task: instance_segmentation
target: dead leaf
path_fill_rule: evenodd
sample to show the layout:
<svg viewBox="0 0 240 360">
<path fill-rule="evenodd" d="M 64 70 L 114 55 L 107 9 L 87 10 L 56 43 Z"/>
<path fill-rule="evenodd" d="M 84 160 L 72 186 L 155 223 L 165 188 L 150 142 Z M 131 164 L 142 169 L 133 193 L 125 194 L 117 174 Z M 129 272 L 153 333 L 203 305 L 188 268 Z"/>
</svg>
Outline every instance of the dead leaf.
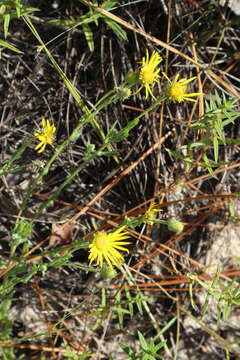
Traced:
<svg viewBox="0 0 240 360">
<path fill-rule="evenodd" d="M 60 225 L 58 225 L 55 223 L 52 224 L 52 232 L 49 238 L 49 243 L 48 248 L 53 247 L 59 245 L 65 245 L 70 243 L 72 239 L 74 228 L 74 227 L 73 223 L 67 222 L 67 223 Z"/>
</svg>

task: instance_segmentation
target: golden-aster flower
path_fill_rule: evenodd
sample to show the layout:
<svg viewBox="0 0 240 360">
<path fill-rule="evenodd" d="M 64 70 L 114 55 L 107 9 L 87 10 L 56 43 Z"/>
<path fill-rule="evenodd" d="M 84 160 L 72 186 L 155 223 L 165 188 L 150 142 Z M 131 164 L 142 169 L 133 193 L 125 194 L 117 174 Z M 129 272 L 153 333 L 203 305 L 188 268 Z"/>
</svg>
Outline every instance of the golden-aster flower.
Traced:
<svg viewBox="0 0 240 360">
<path fill-rule="evenodd" d="M 157 82 L 158 82 L 159 74 L 160 69 L 156 69 L 159 64 L 162 60 L 162 58 L 155 50 L 152 54 L 150 58 L 148 50 L 146 50 L 146 57 L 143 57 L 142 61 L 140 62 L 142 65 L 139 74 L 139 80 L 141 81 L 141 85 L 137 92 L 139 92 L 141 89 L 145 87 L 145 94 L 147 99 L 149 94 L 155 99 L 156 99 L 152 92 L 152 89 Z"/>
<path fill-rule="evenodd" d="M 40 142 L 35 148 L 35 150 L 38 150 L 38 154 L 39 153 L 43 152 L 47 144 L 48 144 L 52 145 L 54 140 L 54 133 L 56 132 L 56 128 L 53 123 L 51 126 L 50 120 L 46 120 L 43 116 L 42 121 L 42 127 L 41 131 L 37 132 L 34 133 L 34 136 L 37 137 Z"/>
<path fill-rule="evenodd" d="M 112 268 L 112 264 L 118 267 L 120 263 L 124 261 L 124 259 L 118 250 L 130 252 L 123 246 L 131 243 L 122 240 L 129 238 L 128 232 L 123 232 L 124 226 L 122 226 L 115 231 L 111 233 L 101 232 L 97 233 L 94 237 L 91 244 L 89 245 L 90 253 L 88 258 L 91 264 L 96 259 L 96 266 L 103 267 L 103 260 L 105 259 L 108 265 Z"/>
<path fill-rule="evenodd" d="M 167 75 L 163 72 L 163 74 L 170 84 L 170 85 L 167 90 L 167 95 L 169 99 L 175 101 L 182 102 L 186 100 L 194 102 L 198 100 L 191 98 L 200 95 L 204 94 L 202 93 L 186 93 L 187 89 L 187 84 L 192 81 L 196 79 L 196 77 L 192 77 L 188 79 L 183 78 L 179 80 L 179 74 L 176 75 L 174 80 L 172 82 Z"/>
<path fill-rule="evenodd" d="M 162 211 L 161 209 L 156 208 L 157 206 L 157 204 L 153 202 L 154 203 L 151 203 L 148 209 L 142 217 L 141 221 L 142 220 L 145 223 L 151 225 L 153 225 L 156 219 L 155 213 Z"/>
</svg>

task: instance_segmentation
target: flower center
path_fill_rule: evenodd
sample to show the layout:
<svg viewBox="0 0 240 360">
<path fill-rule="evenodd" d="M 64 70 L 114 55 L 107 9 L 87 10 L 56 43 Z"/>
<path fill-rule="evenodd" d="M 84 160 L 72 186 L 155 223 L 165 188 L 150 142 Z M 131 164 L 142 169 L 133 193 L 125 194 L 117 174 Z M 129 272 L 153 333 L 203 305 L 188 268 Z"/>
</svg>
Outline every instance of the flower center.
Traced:
<svg viewBox="0 0 240 360">
<path fill-rule="evenodd" d="M 98 233 L 94 239 L 95 245 L 97 249 L 101 251 L 106 249 L 108 245 L 107 236 L 108 235 L 104 232 L 99 232 L 101 233 Z"/>
<path fill-rule="evenodd" d="M 53 142 L 53 134 L 52 134 L 48 132 L 47 131 L 44 135 L 45 139 L 45 143 L 46 142 L 50 144 Z"/>
<path fill-rule="evenodd" d="M 186 93 L 186 88 L 188 87 L 177 83 L 176 84 L 172 84 L 169 89 L 169 96 L 173 99 L 178 101 L 182 101 L 184 100 L 184 96 Z"/>
<path fill-rule="evenodd" d="M 156 77 L 156 75 L 152 68 L 152 67 L 146 65 L 146 66 L 143 67 L 141 71 L 140 78 L 143 82 L 148 83 L 150 83 L 154 81 Z"/>
</svg>

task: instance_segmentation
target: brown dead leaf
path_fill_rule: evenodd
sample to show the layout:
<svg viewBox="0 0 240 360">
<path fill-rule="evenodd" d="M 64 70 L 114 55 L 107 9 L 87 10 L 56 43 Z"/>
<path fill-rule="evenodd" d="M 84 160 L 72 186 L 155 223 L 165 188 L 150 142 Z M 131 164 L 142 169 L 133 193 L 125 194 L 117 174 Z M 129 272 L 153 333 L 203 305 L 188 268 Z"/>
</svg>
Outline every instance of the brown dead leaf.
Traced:
<svg viewBox="0 0 240 360">
<path fill-rule="evenodd" d="M 49 243 L 48 248 L 53 247 L 59 245 L 65 245 L 70 243 L 72 239 L 74 227 L 73 223 L 71 223 L 67 222 L 67 223 L 60 225 L 58 225 L 55 223 L 52 224 L 52 232 L 49 238 Z"/>
</svg>

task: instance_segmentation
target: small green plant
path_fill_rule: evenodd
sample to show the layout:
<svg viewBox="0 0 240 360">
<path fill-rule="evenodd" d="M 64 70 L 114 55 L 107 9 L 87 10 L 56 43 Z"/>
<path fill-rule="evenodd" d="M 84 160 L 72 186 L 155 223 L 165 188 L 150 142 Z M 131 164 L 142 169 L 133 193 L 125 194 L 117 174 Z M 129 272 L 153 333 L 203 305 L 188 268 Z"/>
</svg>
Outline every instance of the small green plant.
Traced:
<svg viewBox="0 0 240 360">
<path fill-rule="evenodd" d="M 107 303 L 106 291 L 103 287 L 101 294 L 101 303 L 98 307 L 96 312 L 97 318 L 96 323 L 95 321 L 94 329 L 98 328 L 101 324 L 103 319 L 107 318 L 109 315 L 109 311 L 111 308 L 112 316 L 115 319 L 117 314 L 118 323 L 120 328 L 123 329 L 124 317 L 132 318 L 134 314 L 134 307 L 135 305 L 139 314 L 143 315 L 143 309 L 148 300 L 148 298 L 142 294 L 142 292 L 137 288 L 134 290 L 129 290 L 126 283 L 122 289 L 117 289 L 111 304 Z"/>
<path fill-rule="evenodd" d="M 39 10 L 40 9 L 29 7 L 23 4 L 21 0 L 0 0 L 0 25 L 2 22 L 3 26 L 4 38 L 6 39 L 8 35 L 10 23 L 13 20 L 22 16 Z M 0 40 L 0 47 L 6 48 L 20 54 L 22 51 L 17 48 L 12 44 L 4 40 Z M 1 53 L 1 48 L 0 50 L 0 55 Z"/>
<path fill-rule="evenodd" d="M 194 123 L 190 127 L 203 132 L 202 142 L 198 143 L 192 143 L 190 147 L 191 148 L 199 146 L 203 146 L 208 149 L 213 147 L 214 153 L 214 160 L 217 164 L 219 156 L 219 145 L 225 145 L 235 143 L 230 139 L 226 139 L 224 133 L 224 129 L 228 124 L 233 123 L 239 116 L 239 112 L 234 110 L 237 104 L 237 99 L 233 99 L 227 100 L 224 93 L 221 94 L 221 97 L 216 91 L 214 95 L 210 95 L 209 103 L 206 99 L 205 104 L 206 108 L 206 112 L 203 118 L 199 121 Z"/>
<path fill-rule="evenodd" d="M 22 1 L 20 0 L 1 0 L 0 3 L 0 20 L 3 24 L 4 34 L 4 38 L 6 39 L 8 35 L 9 27 L 10 23 L 13 19 L 20 18 L 21 16 L 29 14 L 35 11 L 40 11 L 38 10 L 40 9 L 31 7 L 24 5 Z"/>
<path fill-rule="evenodd" d="M 216 275 L 210 282 L 206 282 L 200 279 L 196 276 L 191 274 L 188 277 L 194 282 L 192 283 L 197 283 L 204 288 L 207 292 L 203 305 L 201 309 L 201 314 L 204 315 L 208 308 L 210 301 L 212 297 L 216 299 L 217 305 L 216 311 L 217 313 L 218 319 L 222 319 L 223 321 L 227 321 L 232 311 L 234 306 L 240 306 L 240 284 L 236 284 L 236 283 L 233 279 L 229 284 L 225 285 L 220 282 L 220 271 L 218 268 Z M 192 305 L 196 310 L 196 307 L 193 301 L 192 293 L 191 292 Z"/>
<path fill-rule="evenodd" d="M 224 162 L 219 162 L 219 147 L 239 143 L 239 140 L 225 139 L 224 128 L 231 123 L 233 123 L 239 116 L 239 112 L 234 110 L 237 104 L 237 99 L 233 99 L 227 100 L 223 92 L 220 96 L 216 91 L 215 94 L 210 96 L 209 101 L 205 100 L 206 108 L 206 112 L 203 118 L 193 124 L 189 125 L 189 128 L 196 130 L 201 134 L 201 139 L 180 147 L 188 153 L 185 154 L 167 149 L 167 151 L 180 160 L 184 161 L 186 168 L 186 172 L 190 171 L 195 166 L 200 166 L 207 169 L 212 176 L 214 176 L 213 169 L 228 163 Z"/>
<path fill-rule="evenodd" d="M 159 350 L 160 350 L 164 347 L 165 343 L 163 342 L 162 341 L 156 344 L 156 339 L 159 335 L 156 336 L 148 342 L 140 331 L 138 331 L 138 337 L 140 345 L 141 350 L 137 353 L 129 346 L 122 344 L 120 344 L 120 346 L 124 352 L 128 355 L 128 360 L 155 360 L 160 359 L 158 360 L 163 360 L 163 357 L 158 354 Z"/>
<path fill-rule="evenodd" d="M 70 346 L 66 346 L 66 349 L 64 353 L 63 354 L 64 358 L 66 358 L 66 360 L 84 360 L 90 358 L 92 355 L 91 351 L 88 350 L 81 354 L 76 354 L 72 349 Z"/>
</svg>

